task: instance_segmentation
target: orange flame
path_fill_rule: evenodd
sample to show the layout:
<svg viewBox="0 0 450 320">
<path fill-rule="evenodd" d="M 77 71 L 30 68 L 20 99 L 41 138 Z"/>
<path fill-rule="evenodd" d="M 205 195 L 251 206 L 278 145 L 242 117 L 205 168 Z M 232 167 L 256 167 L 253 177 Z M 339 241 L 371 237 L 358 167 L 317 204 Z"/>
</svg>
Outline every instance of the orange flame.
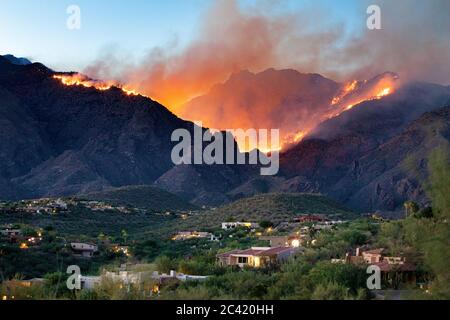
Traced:
<svg viewBox="0 0 450 320">
<path fill-rule="evenodd" d="M 291 145 L 298 143 L 304 139 L 320 122 L 337 117 L 344 112 L 353 108 L 357 105 L 365 101 L 378 100 L 393 93 L 395 89 L 395 83 L 396 77 L 386 76 L 371 84 L 366 80 L 361 81 L 355 80 L 351 81 L 344 85 L 338 94 L 331 101 L 332 110 L 318 118 L 318 123 L 312 123 L 300 131 L 291 133 L 282 137 L 280 143 L 275 147 L 268 146 L 259 150 L 264 153 L 269 153 L 275 151 L 280 151 Z M 137 90 L 114 81 L 104 81 L 94 80 L 82 74 L 76 73 L 74 74 L 63 74 L 53 75 L 53 78 L 61 81 L 61 83 L 67 86 L 81 86 L 89 88 L 95 88 L 102 91 L 108 90 L 114 87 L 118 88 L 127 95 L 132 96 L 144 95 L 140 94 Z M 241 151 L 248 152 L 258 146 L 254 143 L 249 145 L 245 144 L 239 144 Z"/>
<path fill-rule="evenodd" d="M 332 114 L 327 117 L 330 119 L 339 116 L 341 113 L 349 110 L 361 103 L 367 101 L 379 100 L 393 93 L 397 84 L 395 82 L 399 77 L 388 74 L 366 89 L 364 86 L 368 85 L 368 80 L 360 81 L 354 80 L 345 85 L 345 86 L 337 96 L 332 99 L 331 103 L 332 107 L 336 105 L 338 110 L 333 112 Z"/>
<path fill-rule="evenodd" d="M 142 95 L 135 90 L 125 87 L 120 84 L 113 81 L 103 81 L 93 80 L 82 74 L 77 73 L 70 75 L 53 75 L 53 78 L 61 81 L 61 83 L 67 86 L 82 86 L 88 88 L 94 88 L 98 90 L 103 91 L 109 90 L 114 87 L 121 89 L 124 93 L 130 96 L 135 96 Z"/>
</svg>

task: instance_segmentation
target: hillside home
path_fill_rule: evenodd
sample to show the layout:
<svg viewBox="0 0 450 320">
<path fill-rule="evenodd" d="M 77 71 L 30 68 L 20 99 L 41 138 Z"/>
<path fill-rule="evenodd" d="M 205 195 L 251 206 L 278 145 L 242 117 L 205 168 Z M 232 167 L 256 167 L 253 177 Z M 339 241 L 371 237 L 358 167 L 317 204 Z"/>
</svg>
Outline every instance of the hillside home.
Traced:
<svg viewBox="0 0 450 320">
<path fill-rule="evenodd" d="M 323 215 L 317 215 L 309 214 L 307 215 L 302 215 L 295 218 L 294 221 L 302 223 L 317 222 L 321 222 L 328 221 L 328 219 Z"/>
<path fill-rule="evenodd" d="M 1 237 L 12 243 L 14 243 L 18 241 L 22 236 L 22 231 L 19 229 L 13 229 L 7 228 L 0 230 Z"/>
<path fill-rule="evenodd" d="M 140 286 L 150 279 L 156 282 L 156 283 L 152 290 L 155 294 L 159 292 L 160 287 L 172 281 L 184 282 L 189 281 L 205 281 L 209 276 L 200 276 L 188 275 L 172 271 L 168 274 L 163 273 L 159 274 L 157 271 L 153 272 L 145 271 L 141 272 L 137 272 L 121 270 L 117 272 L 111 272 L 107 271 L 100 276 L 80 276 L 81 288 L 83 289 L 92 290 L 104 280 L 108 280 L 116 283 L 120 283 L 127 286 L 133 285 Z"/>
<path fill-rule="evenodd" d="M 299 235 L 291 235 L 289 236 L 263 236 L 259 238 L 262 240 L 269 241 L 270 243 L 270 247 L 292 247 L 296 248 L 300 246 L 303 242 L 303 236 Z"/>
<path fill-rule="evenodd" d="M 380 248 L 363 251 L 358 247 L 354 256 L 348 253 L 346 255 L 345 259 L 332 259 L 332 263 L 362 264 L 379 266 L 382 278 L 386 284 L 397 289 L 401 282 L 402 283 L 416 284 L 416 266 L 409 262 L 407 262 L 405 257 L 399 256 L 385 256 L 386 250 L 382 248 Z"/>
<path fill-rule="evenodd" d="M 217 263 L 221 266 L 237 266 L 241 268 L 247 267 L 258 268 L 282 263 L 286 261 L 298 251 L 298 248 L 286 247 L 254 247 L 244 250 L 240 250 L 238 249 L 216 255 Z"/>
<path fill-rule="evenodd" d="M 97 251 L 98 253 L 98 249 L 97 245 L 85 243 L 72 243 L 70 244 L 72 251 L 73 251 L 75 256 L 78 256 L 86 258 L 92 258 Z"/>
<path fill-rule="evenodd" d="M 248 222 L 222 222 L 222 229 L 224 230 L 228 230 L 233 229 L 239 227 L 243 227 L 251 229 L 254 229 L 259 227 L 259 225 L 258 223 Z"/>
<path fill-rule="evenodd" d="M 13 229 L 5 228 L 0 231 L 1 235 L 6 237 L 10 237 L 14 236 L 17 237 L 21 236 L 22 233 L 20 229 Z"/>
<path fill-rule="evenodd" d="M 204 239 L 213 239 L 214 237 L 211 233 L 207 232 L 187 231 L 181 231 L 172 237 L 172 240 L 176 241 L 180 240 L 199 239 L 203 238 Z"/>
</svg>

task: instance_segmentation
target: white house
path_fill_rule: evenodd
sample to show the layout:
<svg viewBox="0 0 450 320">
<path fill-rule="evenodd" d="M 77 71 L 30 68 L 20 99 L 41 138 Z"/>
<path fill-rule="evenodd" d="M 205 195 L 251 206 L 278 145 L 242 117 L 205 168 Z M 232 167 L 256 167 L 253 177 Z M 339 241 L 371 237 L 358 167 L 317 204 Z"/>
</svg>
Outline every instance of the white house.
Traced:
<svg viewBox="0 0 450 320">
<path fill-rule="evenodd" d="M 233 229 L 239 227 L 245 227 L 251 229 L 258 228 L 259 226 L 259 224 L 258 223 L 246 222 L 222 222 L 222 229 L 225 230 Z"/>
</svg>

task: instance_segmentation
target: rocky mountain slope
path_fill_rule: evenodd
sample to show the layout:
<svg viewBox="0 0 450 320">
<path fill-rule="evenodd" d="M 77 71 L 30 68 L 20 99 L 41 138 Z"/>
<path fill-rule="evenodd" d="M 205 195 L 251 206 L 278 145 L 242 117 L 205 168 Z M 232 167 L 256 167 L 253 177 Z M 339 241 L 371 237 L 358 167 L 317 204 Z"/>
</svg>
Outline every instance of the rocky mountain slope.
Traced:
<svg viewBox="0 0 450 320">
<path fill-rule="evenodd" d="M 0 109 L 1 119 L 0 134 L 2 142 L 0 146 L 0 194 L 2 198 L 40 197 L 54 195 L 68 195 L 102 190 L 104 188 L 129 185 L 152 184 L 155 180 L 174 166 L 170 157 L 172 148 L 171 135 L 176 128 L 193 129 L 192 124 L 178 118 L 156 102 L 141 96 L 130 96 L 118 89 L 103 91 L 81 86 L 65 86 L 59 81 L 52 78 L 53 72 L 41 64 L 21 65 L 13 65 L 0 56 Z"/>
<path fill-rule="evenodd" d="M 66 86 L 53 77 L 53 71 L 38 63 L 19 65 L 0 56 L 0 199 L 13 199 L 84 194 L 130 185 L 155 185 L 198 205 L 218 205 L 260 193 L 281 192 L 320 192 L 359 210 L 397 210 L 405 199 L 427 201 L 416 180 L 402 170 L 404 161 L 415 155 L 424 158 L 427 152 L 440 141 L 449 140 L 444 129 L 427 135 L 437 122 L 445 128 L 447 113 L 437 109 L 450 104 L 450 88 L 438 85 L 419 83 L 406 84 L 388 97 L 364 102 L 321 124 L 304 140 L 280 155 L 281 173 L 274 177 L 260 177 L 258 167 L 238 165 L 173 165 L 170 155 L 174 143 L 170 142 L 173 129 L 184 128 L 192 132 L 194 124 L 180 119 L 156 102 L 142 96 L 128 95 L 120 89 L 99 90 L 82 86 Z M 305 88 L 296 96 L 301 100 L 291 100 L 294 91 L 317 82 L 324 91 L 322 99 L 319 91 L 306 97 L 328 100 L 340 88 L 337 84 L 317 75 L 300 75 L 295 72 L 267 70 L 267 81 L 260 80 L 261 75 L 241 74 L 234 77 L 250 78 L 249 91 L 243 87 L 232 100 L 244 105 L 247 97 L 258 95 L 258 84 L 263 89 L 272 82 L 284 83 L 280 77 L 286 73 L 287 82 L 302 78 L 298 84 L 288 84 L 285 98 L 280 93 L 273 98 L 278 101 L 305 101 L 305 106 L 290 110 L 308 116 L 307 101 L 302 99 Z M 281 107 L 275 113 L 288 118 L 289 110 Z M 232 122 L 232 113 L 226 115 Z"/>
<path fill-rule="evenodd" d="M 287 179 L 300 179 L 301 184 L 291 183 L 292 191 L 303 191 L 304 185 L 315 185 L 319 191 L 327 194 L 350 206 L 363 210 L 396 210 L 400 208 L 404 201 L 411 198 L 418 201 L 424 201 L 423 192 L 419 190 L 418 183 L 411 180 L 403 181 L 409 185 L 402 191 L 394 192 L 392 188 L 381 190 L 380 185 L 367 183 L 362 190 L 358 189 L 362 185 L 349 176 L 349 172 L 358 171 L 358 179 L 365 181 L 377 178 L 385 173 L 384 179 L 400 180 L 397 175 L 406 175 L 399 167 L 395 172 L 382 165 L 388 158 L 399 156 L 405 158 L 412 155 L 420 147 L 424 147 L 427 141 L 418 139 L 412 131 L 408 131 L 409 125 L 415 125 L 415 121 L 424 113 L 439 109 L 450 102 L 450 91 L 448 87 L 421 83 L 415 83 L 406 86 L 393 95 L 380 100 L 367 102 L 319 126 L 311 136 L 281 156 L 282 175 Z M 402 142 L 401 136 L 409 136 L 413 144 L 403 148 L 401 153 L 394 155 L 395 149 L 386 149 L 378 155 L 375 161 L 381 168 L 374 177 L 369 168 L 360 166 L 361 162 L 374 157 L 373 153 L 393 139 Z M 359 193 L 358 199 L 372 199 L 369 201 L 357 201 L 348 194 Z M 423 131 L 427 130 L 433 123 L 423 123 Z M 440 114 L 441 121 L 445 121 L 445 114 Z M 429 147 L 421 151 L 430 151 Z M 426 152 L 421 155 L 426 156 Z"/>
</svg>

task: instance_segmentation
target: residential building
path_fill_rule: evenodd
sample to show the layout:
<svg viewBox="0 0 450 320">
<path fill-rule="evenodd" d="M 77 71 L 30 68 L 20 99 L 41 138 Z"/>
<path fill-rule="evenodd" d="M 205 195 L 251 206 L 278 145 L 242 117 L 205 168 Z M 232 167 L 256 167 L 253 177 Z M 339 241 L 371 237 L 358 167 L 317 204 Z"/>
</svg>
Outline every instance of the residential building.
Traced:
<svg viewBox="0 0 450 320">
<path fill-rule="evenodd" d="M 374 264 L 380 268 L 381 276 L 383 283 L 387 284 L 391 287 L 398 289 L 401 283 L 413 284 L 417 284 L 416 271 L 416 267 L 414 264 L 407 262 L 404 258 L 400 257 L 389 257 L 390 259 L 385 258 L 381 261 Z"/>
<path fill-rule="evenodd" d="M 74 255 L 83 257 L 88 258 L 92 258 L 97 251 L 98 253 L 98 249 L 97 245 L 85 243 L 71 243 L 70 246 L 74 253 Z"/>
<path fill-rule="evenodd" d="M 308 214 L 306 215 L 302 215 L 295 218 L 294 221 L 302 223 L 315 222 L 321 222 L 328 221 L 328 219 L 323 215 L 318 215 Z"/>
<path fill-rule="evenodd" d="M 18 241 L 22 238 L 22 232 L 20 229 L 15 229 L 7 228 L 0 230 L 1 237 L 12 243 L 14 243 Z"/>
<path fill-rule="evenodd" d="M 358 247 L 354 256 L 347 252 L 345 259 L 332 259 L 331 263 L 342 263 L 379 266 L 384 283 L 385 283 L 392 287 L 397 288 L 402 283 L 407 283 L 414 284 L 416 281 L 416 266 L 409 262 L 407 262 L 405 257 L 399 256 L 385 256 L 386 251 L 384 248 L 380 248 L 363 251 Z"/>
<path fill-rule="evenodd" d="M 2 236 L 11 237 L 19 237 L 23 234 L 22 233 L 20 229 L 14 229 L 4 228 L 6 229 L 2 229 L 0 232 Z"/>
<path fill-rule="evenodd" d="M 265 240 L 270 242 L 270 247 L 299 247 L 303 242 L 303 236 L 299 235 L 291 235 L 289 236 L 264 236 L 260 237 L 261 240 Z"/>
<path fill-rule="evenodd" d="M 254 247 L 244 250 L 239 250 L 239 249 L 219 254 L 216 257 L 218 264 L 222 266 L 237 266 L 241 268 L 247 267 L 258 268 L 278 264 L 283 263 L 297 252 L 298 248 L 286 247 Z"/>
<path fill-rule="evenodd" d="M 376 249 L 365 251 L 362 252 L 362 256 L 364 260 L 365 263 L 370 264 L 379 263 L 383 258 L 383 254 L 385 251 L 385 249 L 383 248 L 378 248 L 380 249 Z M 360 248 L 357 248 L 357 255 L 358 257 Z"/>
<path fill-rule="evenodd" d="M 239 227 L 243 227 L 251 229 L 254 229 L 259 227 L 259 225 L 258 223 L 248 222 L 222 222 L 222 229 L 224 230 L 228 230 L 233 229 Z"/>
<path fill-rule="evenodd" d="M 180 231 L 182 232 L 178 232 L 174 237 L 173 235 L 172 240 L 176 241 L 181 240 L 197 239 L 202 238 L 206 239 L 207 238 L 212 239 L 213 235 L 211 233 L 207 232 L 187 231 Z"/>
</svg>

